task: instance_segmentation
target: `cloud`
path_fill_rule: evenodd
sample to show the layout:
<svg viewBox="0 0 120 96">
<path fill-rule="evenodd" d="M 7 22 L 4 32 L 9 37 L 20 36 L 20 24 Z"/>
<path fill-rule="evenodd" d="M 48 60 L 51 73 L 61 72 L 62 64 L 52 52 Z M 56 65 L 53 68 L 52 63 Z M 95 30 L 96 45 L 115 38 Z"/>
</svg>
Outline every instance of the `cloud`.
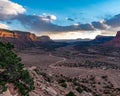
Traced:
<svg viewBox="0 0 120 96">
<path fill-rule="evenodd" d="M 97 21 L 93 21 L 95 22 L 92 22 L 92 24 L 94 27 L 94 28 L 98 29 L 103 30 L 107 29 L 107 25 L 104 24 L 104 22 Z"/>
<path fill-rule="evenodd" d="M 81 24 L 78 26 L 82 29 L 80 30 L 94 30 L 94 27 L 90 24 Z"/>
<path fill-rule="evenodd" d="M 109 19 L 107 19 L 105 23 L 110 26 L 113 27 L 119 27 L 120 25 L 120 14 L 119 14 L 117 15 L 116 15 L 113 17 Z"/>
<path fill-rule="evenodd" d="M 60 27 L 56 25 L 51 23 L 52 22 L 47 19 L 47 18 L 39 16 L 33 15 L 20 15 L 17 19 L 24 27 L 32 31 L 37 32 L 47 32 L 54 31 L 52 32 L 57 31 L 62 27 Z"/>
<path fill-rule="evenodd" d="M 19 15 L 19 14 L 23 14 L 26 10 L 23 8 L 24 7 L 20 5 L 9 0 L 0 0 L 0 20 L 7 20 L 12 19 Z"/>
<path fill-rule="evenodd" d="M 73 25 L 77 27 L 78 25 L 79 27 L 79 23 L 74 23 Z"/>
<path fill-rule="evenodd" d="M 76 21 L 74 19 L 70 18 L 65 18 L 69 21 Z"/>
<path fill-rule="evenodd" d="M 44 13 L 41 15 L 39 16 L 41 17 L 45 20 L 48 21 L 52 21 L 57 20 L 57 17 L 55 15 L 51 14 Z"/>
<path fill-rule="evenodd" d="M 4 24 L 0 23 L 0 28 L 3 29 L 9 29 L 9 26 L 8 26 Z"/>
<path fill-rule="evenodd" d="M 91 26 L 93 25 L 87 24 L 81 24 L 77 26 L 73 25 L 69 26 L 61 26 L 54 24 L 49 20 L 45 17 L 34 15 L 26 15 L 22 14 L 24 15 L 20 15 L 17 19 L 24 27 L 32 31 L 37 32 L 66 32 L 71 31 L 86 30 L 93 30 L 95 29 Z"/>
<path fill-rule="evenodd" d="M 50 15 L 46 16 L 49 20 L 56 20 L 58 18 L 54 15 Z"/>
<path fill-rule="evenodd" d="M 49 37 L 53 39 L 57 39 L 57 40 L 62 38 L 63 39 L 68 39 L 68 40 L 72 38 L 72 39 L 76 39 L 80 38 L 85 39 L 87 38 L 94 39 L 96 36 L 101 34 L 101 31 L 71 31 L 73 32 L 69 31 L 71 32 L 64 32 L 52 34 L 53 33 L 46 33 L 43 35 L 48 35 L 51 36 Z"/>
<path fill-rule="evenodd" d="M 51 21 L 57 20 L 57 17 L 55 15 L 51 14 L 49 14 L 45 13 L 39 16 L 35 15 L 26 15 L 24 14 L 26 10 L 23 6 L 13 2 L 9 0 L 0 0 L 0 21 L 7 21 L 5 22 L 11 24 L 11 21 L 14 20 L 18 20 L 24 27 L 30 31 L 36 32 L 40 33 L 38 32 L 61 32 L 78 31 L 89 31 L 97 29 L 105 29 L 106 26 L 102 23 L 98 22 L 92 22 L 92 24 L 87 24 L 89 23 L 83 24 L 76 24 L 78 25 L 74 24 L 69 26 L 60 26 L 56 24 L 55 24 Z M 66 20 L 73 21 L 75 20 L 71 18 L 67 18 L 68 19 Z"/>
</svg>

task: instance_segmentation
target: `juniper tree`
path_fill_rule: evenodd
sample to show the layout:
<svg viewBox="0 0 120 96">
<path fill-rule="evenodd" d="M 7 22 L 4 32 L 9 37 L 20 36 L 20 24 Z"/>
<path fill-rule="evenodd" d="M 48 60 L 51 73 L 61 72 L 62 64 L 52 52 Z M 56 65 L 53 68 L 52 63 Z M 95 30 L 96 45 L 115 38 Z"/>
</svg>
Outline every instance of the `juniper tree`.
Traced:
<svg viewBox="0 0 120 96">
<path fill-rule="evenodd" d="M 29 92 L 33 90 L 34 88 L 34 83 L 33 79 L 30 75 L 27 69 L 26 71 L 25 68 L 24 64 L 21 63 L 21 58 L 17 56 L 13 50 L 14 46 L 9 43 L 3 44 L 5 43 L 0 42 L 0 93 L 2 93 L 7 90 L 6 84 L 8 83 L 12 83 L 13 84 L 18 88 L 19 92 L 21 95 L 22 96 L 29 96 Z"/>
</svg>

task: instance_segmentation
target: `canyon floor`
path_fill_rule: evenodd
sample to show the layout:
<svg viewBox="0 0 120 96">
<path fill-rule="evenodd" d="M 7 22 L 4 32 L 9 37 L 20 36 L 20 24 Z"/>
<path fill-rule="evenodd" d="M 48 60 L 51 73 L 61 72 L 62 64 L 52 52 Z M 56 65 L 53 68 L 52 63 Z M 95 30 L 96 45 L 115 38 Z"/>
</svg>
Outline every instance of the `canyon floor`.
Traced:
<svg viewBox="0 0 120 96">
<path fill-rule="evenodd" d="M 72 91 L 73 92 L 75 93 L 75 96 L 120 96 L 120 67 L 119 63 L 120 61 L 119 57 L 112 57 L 99 55 L 84 54 L 80 53 L 74 56 L 75 55 L 70 55 L 66 57 L 66 54 L 63 55 L 63 53 L 58 51 L 54 53 L 55 52 L 49 52 L 42 50 L 38 48 L 31 48 L 29 49 L 20 51 L 16 53 L 22 58 L 22 62 L 24 63 L 26 67 L 36 66 L 40 73 L 44 73 L 48 75 L 48 77 L 52 77 L 53 82 L 58 81 L 58 85 L 55 86 L 62 86 L 64 91 L 65 91 L 64 94 L 65 95 L 57 95 L 60 96 L 68 96 L 66 94 Z M 82 95 L 84 91 L 85 92 L 91 93 L 88 95 Z M 66 80 L 59 84 L 59 78 L 61 81 L 61 79 Z M 70 80 L 72 81 L 67 81 L 66 78 L 72 79 Z M 60 90 L 60 88 L 59 88 L 55 90 Z M 43 95 L 37 95 L 40 96 L 45 96 Z M 54 95 L 49 95 L 52 96 L 56 96 Z M 59 55 L 62 54 L 62 56 Z M 62 85 L 63 83 L 63 87 Z"/>
</svg>

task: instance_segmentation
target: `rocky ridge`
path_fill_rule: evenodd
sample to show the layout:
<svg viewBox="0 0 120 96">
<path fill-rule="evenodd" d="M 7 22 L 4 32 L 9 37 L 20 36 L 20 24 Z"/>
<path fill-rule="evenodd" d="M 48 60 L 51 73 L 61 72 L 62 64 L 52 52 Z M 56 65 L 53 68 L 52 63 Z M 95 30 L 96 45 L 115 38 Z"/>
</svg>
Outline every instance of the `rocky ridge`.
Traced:
<svg viewBox="0 0 120 96">
<path fill-rule="evenodd" d="M 34 34 L 29 32 L 17 31 L 13 31 L 4 29 L 0 29 L 0 41 L 4 42 L 8 42 L 12 43 L 15 47 L 16 48 L 20 49 L 32 47 L 38 46 L 41 44 L 39 43 L 43 43 L 47 42 L 52 41 L 48 36 L 42 36 L 38 37 Z"/>
<path fill-rule="evenodd" d="M 118 31 L 116 35 L 113 39 L 108 42 L 105 43 L 104 46 L 112 47 L 116 47 L 120 48 L 120 31 Z"/>
</svg>

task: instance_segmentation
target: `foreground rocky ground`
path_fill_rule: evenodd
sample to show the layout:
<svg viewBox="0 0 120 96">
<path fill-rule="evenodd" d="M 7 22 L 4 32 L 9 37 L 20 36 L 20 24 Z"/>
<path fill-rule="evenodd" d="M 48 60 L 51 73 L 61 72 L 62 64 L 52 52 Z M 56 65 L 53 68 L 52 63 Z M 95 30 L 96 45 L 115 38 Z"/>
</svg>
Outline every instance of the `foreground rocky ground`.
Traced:
<svg viewBox="0 0 120 96">
<path fill-rule="evenodd" d="M 120 78 L 119 61 L 118 57 L 111 57 L 107 56 L 95 55 L 81 54 L 81 53 L 73 55 L 73 54 L 69 53 L 69 55 L 65 55 L 67 54 L 62 52 L 59 53 L 64 54 L 64 56 L 58 56 L 61 54 L 56 53 L 44 52 L 38 49 L 38 50 L 31 49 L 29 50 L 25 50 L 19 53 L 18 53 L 21 58 L 22 56 L 23 62 L 27 66 L 25 67 L 36 66 L 29 69 L 33 77 L 34 77 L 36 89 L 31 93 L 31 96 L 119 96 L 120 92 Z M 96 65 L 96 60 L 97 62 L 101 61 L 100 64 Z M 115 67 L 118 66 L 117 68 Z"/>
<path fill-rule="evenodd" d="M 58 78 L 56 75 L 56 81 L 54 77 L 54 80 L 53 77 L 46 74 L 47 73 L 40 72 L 37 70 L 35 66 L 31 66 L 33 67 L 26 68 L 29 70 L 30 74 L 34 79 L 35 90 L 33 90 L 30 94 L 30 96 L 79 96 L 79 88 L 77 93 L 77 91 L 74 91 L 78 89 L 74 89 L 73 85 L 72 87 L 71 85 L 72 79 L 62 76 L 58 76 Z M 0 94 L 0 96 L 12 96 L 10 92 L 12 91 L 9 88 L 7 91 L 2 94 Z M 82 93 L 81 91 L 81 96 L 87 96 L 85 95 L 94 96 L 91 93 L 84 91 Z M 17 95 L 20 93 L 15 93 L 17 94 L 13 96 L 19 96 L 21 95 Z M 70 93 L 74 95 L 69 95 Z M 12 85 L 9 86 L 12 88 Z M 68 80 L 67 82 L 65 81 Z"/>
<path fill-rule="evenodd" d="M 31 94 L 31 96 L 119 96 L 120 94 L 120 90 L 119 86 L 114 84 L 112 80 L 111 82 L 110 76 L 109 78 L 107 75 L 98 76 L 92 75 L 82 76 L 78 78 L 75 78 L 67 77 L 63 75 L 58 76 L 60 75 L 53 76 L 45 74 L 47 73 L 40 72 L 34 67 L 32 67 L 28 69 L 34 78 L 35 84 L 35 90 L 29 94 Z M 74 94 L 75 95 L 66 95 L 70 93 L 70 92 Z"/>
<path fill-rule="evenodd" d="M 47 52 L 43 50 L 39 49 L 33 49 L 35 48 L 31 49 L 23 50 L 19 52 L 16 53 L 22 58 L 22 61 L 25 65 L 26 67 L 29 71 L 31 75 L 34 79 L 35 85 L 35 90 L 30 93 L 30 96 L 120 96 L 120 78 L 119 61 L 118 57 L 114 57 L 104 56 L 98 55 L 84 54 L 77 52 L 67 52 L 58 51 L 55 53 L 51 52 Z M 9 91 L 5 92 L 3 96 L 11 96 Z"/>
</svg>

